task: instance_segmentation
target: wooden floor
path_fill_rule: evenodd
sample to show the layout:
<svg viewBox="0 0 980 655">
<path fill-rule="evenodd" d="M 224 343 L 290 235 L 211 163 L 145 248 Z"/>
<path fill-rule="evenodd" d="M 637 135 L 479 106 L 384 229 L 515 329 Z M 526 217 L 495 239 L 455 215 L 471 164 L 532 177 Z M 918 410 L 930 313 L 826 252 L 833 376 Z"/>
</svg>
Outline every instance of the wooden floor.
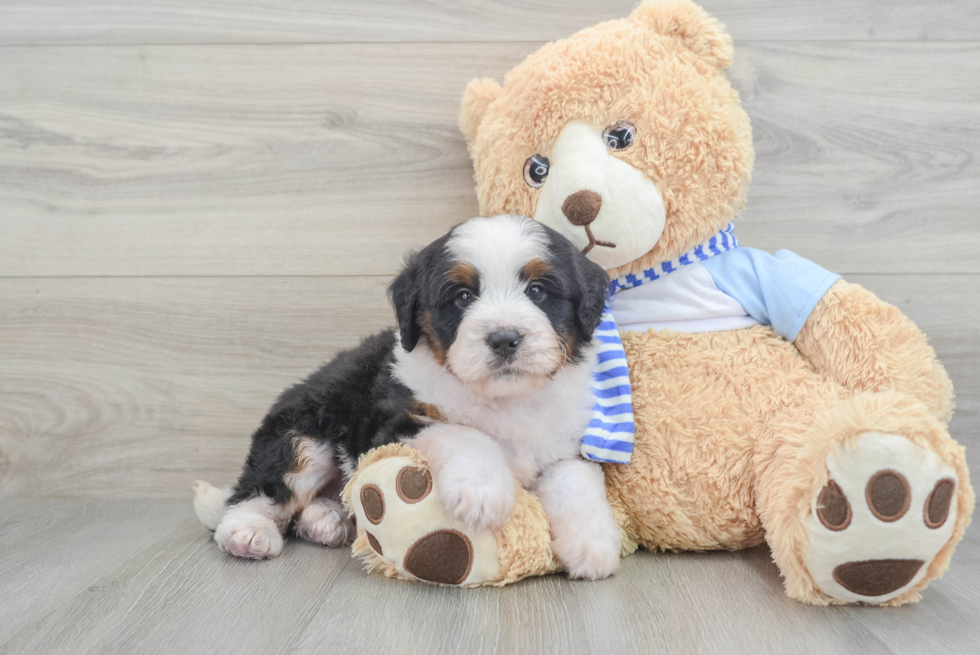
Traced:
<svg viewBox="0 0 980 655">
<path fill-rule="evenodd" d="M 930 588 L 922 603 L 900 608 L 850 607 L 820 608 L 802 605 L 785 597 L 776 568 L 764 547 L 733 553 L 637 554 L 625 559 L 617 575 L 602 582 L 571 582 L 560 576 L 531 579 L 503 589 L 453 589 L 367 576 L 344 549 L 330 549 L 290 539 L 281 557 L 265 562 L 242 561 L 223 555 L 196 520 L 186 500 L 15 500 L 3 510 L 7 515 L 0 537 L 0 598 L 4 598 L 0 653 L 46 652 L 173 653 L 504 653 L 573 655 L 581 653 L 861 653 L 911 653 L 976 654 L 980 569 L 980 542 L 974 529 L 959 548 L 953 573 Z"/>
<path fill-rule="evenodd" d="M 628 12 L 635 0 L 426 1 L 227 0 L 6 0 L 0 4 L 0 651 L 5 652 L 649 652 L 980 652 L 980 528 L 970 528 L 948 574 L 916 605 L 898 609 L 809 607 L 787 600 L 766 549 L 729 553 L 632 556 L 611 581 L 573 584 L 558 576 L 532 580 L 501 590 L 453 590 L 394 582 L 364 575 L 346 553 L 291 542 L 280 560 L 255 564 L 225 558 L 192 517 L 189 486 L 196 477 L 224 483 L 236 476 L 251 432 L 277 393 L 332 354 L 392 320 L 382 291 L 405 249 L 430 240 L 476 211 L 470 165 L 455 120 L 463 87 L 472 76 L 500 76 L 543 42 Z M 742 243 L 769 250 L 790 248 L 897 304 L 926 331 L 954 381 L 958 395 L 952 435 L 966 445 L 972 470 L 980 472 L 980 3 L 976 0 L 704 0 L 735 38 L 736 62 L 728 72 L 753 122 L 757 160 L 747 209 L 736 225 Z"/>
</svg>

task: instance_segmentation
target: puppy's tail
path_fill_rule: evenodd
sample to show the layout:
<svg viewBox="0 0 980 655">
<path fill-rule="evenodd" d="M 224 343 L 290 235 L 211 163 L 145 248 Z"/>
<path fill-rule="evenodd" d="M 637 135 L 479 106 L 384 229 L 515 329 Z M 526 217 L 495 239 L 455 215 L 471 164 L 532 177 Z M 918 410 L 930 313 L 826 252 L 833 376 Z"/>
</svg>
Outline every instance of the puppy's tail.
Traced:
<svg viewBox="0 0 980 655">
<path fill-rule="evenodd" d="M 196 480 L 193 485 L 195 492 L 195 497 L 193 502 L 195 513 L 202 524 L 211 531 L 215 530 L 225 510 L 226 501 L 232 494 L 232 489 L 215 487 L 204 481 Z"/>
</svg>

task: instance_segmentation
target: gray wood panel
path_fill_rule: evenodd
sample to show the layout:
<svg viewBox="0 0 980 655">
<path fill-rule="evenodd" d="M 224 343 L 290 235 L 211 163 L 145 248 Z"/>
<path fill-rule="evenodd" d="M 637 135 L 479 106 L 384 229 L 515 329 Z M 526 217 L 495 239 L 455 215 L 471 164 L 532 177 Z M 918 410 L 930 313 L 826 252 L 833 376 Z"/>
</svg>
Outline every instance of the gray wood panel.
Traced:
<svg viewBox="0 0 980 655">
<path fill-rule="evenodd" d="M 410 3 L 393 0 L 328 3 L 317 0 L 273 2 L 210 0 L 155 0 L 136 3 L 114 0 L 93 3 L 82 0 L 8 0 L 0 6 L 0 44 L 82 44 L 344 42 L 471 41 L 534 41 L 558 39 L 598 22 L 626 16 L 638 0 L 539 0 L 523 4 L 498 0 L 434 0 Z M 824 40 L 963 40 L 980 38 L 980 8 L 971 0 L 947 0 L 927 2 L 920 0 L 827 0 L 819 3 L 806 0 L 701 0 L 705 9 L 723 21 L 736 39 L 775 40 L 819 39 Z"/>
<path fill-rule="evenodd" d="M 469 161 L 454 122 L 462 89 L 472 76 L 500 76 L 544 42 L 628 12 L 637 0 L 453 0 L 330 2 L 323 0 L 4 0 L 0 13 L 0 653 L 102 652 L 557 653 L 975 653 L 980 642 L 980 528 L 969 529 L 948 573 L 917 605 L 900 608 L 812 608 L 788 600 L 765 547 L 735 553 L 634 555 L 610 581 L 576 584 L 554 575 L 501 589 L 459 590 L 401 583 L 363 574 L 348 553 L 290 540 L 282 559 L 245 563 L 222 555 L 191 513 L 189 481 L 229 482 L 237 475 L 252 431 L 278 392 L 343 347 L 392 322 L 383 289 L 406 247 L 427 242 L 476 211 Z M 859 282 L 900 307 L 927 332 L 953 378 L 959 398 L 950 432 L 966 446 L 971 469 L 980 471 L 980 223 L 980 4 L 974 0 L 701 0 L 735 36 L 736 62 L 729 73 L 753 122 L 758 160 L 748 208 L 738 226 L 743 244 L 773 250 L 786 246 Z"/>
<path fill-rule="evenodd" d="M 183 497 L 196 477 L 225 484 L 237 478 L 251 434 L 280 390 L 298 381 L 340 348 L 356 344 L 359 338 L 394 322 L 383 293 L 387 278 L 297 278 L 76 278 L 0 279 L 0 350 L 4 351 L 0 375 L 0 492 L 8 496 L 115 498 Z M 980 470 L 980 311 L 977 294 L 980 275 L 859 275 L 850 277 L 901 308 L 925 330 L 949 370 L 958 391 L 958 408 L 951 430 L 966 445 L 974 470 Z"/>
<path fill-rule="evenodd" d="M 302 379 L 338 349 L 355 345 L 361 337 L 394 322 L 384 294 L 387 278 L 186 278 L 0 279 L 0 350 L 4 351 L 0 379 L 0 489 L 22 495 L 52 497 L 82 495 L 99 497 L 182 496 L 196 477 L 230 482 L 243 461 L 250 435 L 280 390 Z"/>
<path fill-rule="evenodd" d="M 562 576 L 536 578 L 501 589 L 461 590 L 400 582 L 365 574 L 345 549 L 329 549 L 290 539 L 280 559 L 264 562 L 239 561 L 222 554 L 193 516 L 189 500 L 143 501 L 16 500 L 5 503 L 0 536 L 0 652 L 207 653 L 476 653 L 861 653 L 941 652 L 956 655 L 975 652 L 978 635 L 975 619 L 980 603 L 975 581 L 980 574 L 980 541 L 976 527 L 968 531 L 945 578 L 932 585 L 921 603 L 897 609 L 857 607 L 817 608 L 799 604 L 785 597 L 777 571 L 765 546 L 735 553 L 636 554 L 626 559 L 615 576 L 603 582 L 570 582 Z"/>
<path fill-rule="evenodd" d="M 500 76 L 537 46 L 532 43 L 490 44 L 455 43 L 294 46 L 9 48 L 0 74 L 0 276 L 101 275 L 292 275 L 391 274 L 406 246 L 425 243 L 476 212 L 469 162 L 454 120 L 464 83 L 476 75 Z M 980 222 L 973 216 L 980 201 L 979 43 L 741 43 L 731 76 L 753 121 L 758 157 L 750 201 L 738 230 L 745 243 L 771 250 L 788 247 L 842 273 L 979 272 Z"/>
</svg>

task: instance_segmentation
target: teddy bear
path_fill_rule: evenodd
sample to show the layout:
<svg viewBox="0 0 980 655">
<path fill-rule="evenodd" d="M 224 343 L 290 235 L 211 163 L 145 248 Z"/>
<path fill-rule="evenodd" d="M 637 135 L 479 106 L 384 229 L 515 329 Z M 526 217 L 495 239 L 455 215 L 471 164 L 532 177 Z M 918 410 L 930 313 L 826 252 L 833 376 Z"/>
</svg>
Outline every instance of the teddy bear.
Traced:
<svg viewBox="0 0 980 655">
<path fill-rule="evenodd" d="M 605 22 L 544 46 L 506 74 L 503 85 L 489 79 L 472 80 L 463 96 L 460 123 L 473 163 L 481 215 L 508 213 L 528 215 L 561 232 L 611 274 L 610 304 L 627 358 L 635 434 L 632 443 L 583 444 L 583 456 L 603 460 L 608 497 L 622 531 L 622 551 L 745 549 L 767 542 L 790 597 L 811 604 L 867 603 L 897 605 L 916 600 L 930 581 L 942 575 L 970 520 L 974 499 L 963 449 L 951 437 L 952 385 L 925 336 L 907 317 L 872 293 L 786 250 L 771 254 L 745 247 L 735 237 L 733 221 L 744 205 L 754 158 L 749 120 L 724 72 L 733 60 L 732 41 L 722 25 L 689 0 L 645 0 L 627 18 Z M 400 578 L 463 586 L 500 585 L 563 568 L 552 552 L 547 516 L 532 494 L 521 489 L 514 513 L 497 533 L 477 533 L 443 509 L 424 458 L 407 444 L 391 444 L 364 455 L 343 496 L 359 527 L 353 550 L 371 570 Z"/>
</svg>

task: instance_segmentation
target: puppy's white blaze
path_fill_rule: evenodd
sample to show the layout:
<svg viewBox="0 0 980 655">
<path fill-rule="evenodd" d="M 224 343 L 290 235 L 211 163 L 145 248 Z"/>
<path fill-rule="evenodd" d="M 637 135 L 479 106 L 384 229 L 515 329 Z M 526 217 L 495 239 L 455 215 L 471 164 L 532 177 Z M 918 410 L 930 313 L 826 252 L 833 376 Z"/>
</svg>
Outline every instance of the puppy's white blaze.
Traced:
<svg viewBox="0 0 980 655">
<path fill-rule="evenodd" d="M 547 252 L 547 237 L 543 229 L 532 220 L 516 216 L 499 216 L 491 218 L 474 218 L 455 228 L 447 244 L 447 249 L 456 260 L 474 266 L 480 274 L 481 286 L 499 290 L 513 288 L 522 267 L 530 260 L 543 257 Z"/>
<path fill-rule="evenodd" d="M 522 217 L 507 216 L 491 219 L 477 218 L 457 227 L 446 247 L 456 260 L 473 266 L 479 275 L 480 285 L 478 298 L 466 309 L 455 340 L 448 350 L 447 361 L 452 372 L 465 382 L 477 385 L 489 396 L 505 396 L 527 392 L 542 385 L 546 377 L 554 374 L 563 362 L 562 345 L 548 318 L 526 295 L 527 282 L 521 279 L 521 272 L 525 265 L 536 259 L 545 260 L 548 254 L 547 237 L 538 224 Z M 515 328 L 521 335 L 521 344 L 503 376 L 495 368 L 495 357 L 487 344 L 487 338 L 493 331 Z"/>
</svg>

